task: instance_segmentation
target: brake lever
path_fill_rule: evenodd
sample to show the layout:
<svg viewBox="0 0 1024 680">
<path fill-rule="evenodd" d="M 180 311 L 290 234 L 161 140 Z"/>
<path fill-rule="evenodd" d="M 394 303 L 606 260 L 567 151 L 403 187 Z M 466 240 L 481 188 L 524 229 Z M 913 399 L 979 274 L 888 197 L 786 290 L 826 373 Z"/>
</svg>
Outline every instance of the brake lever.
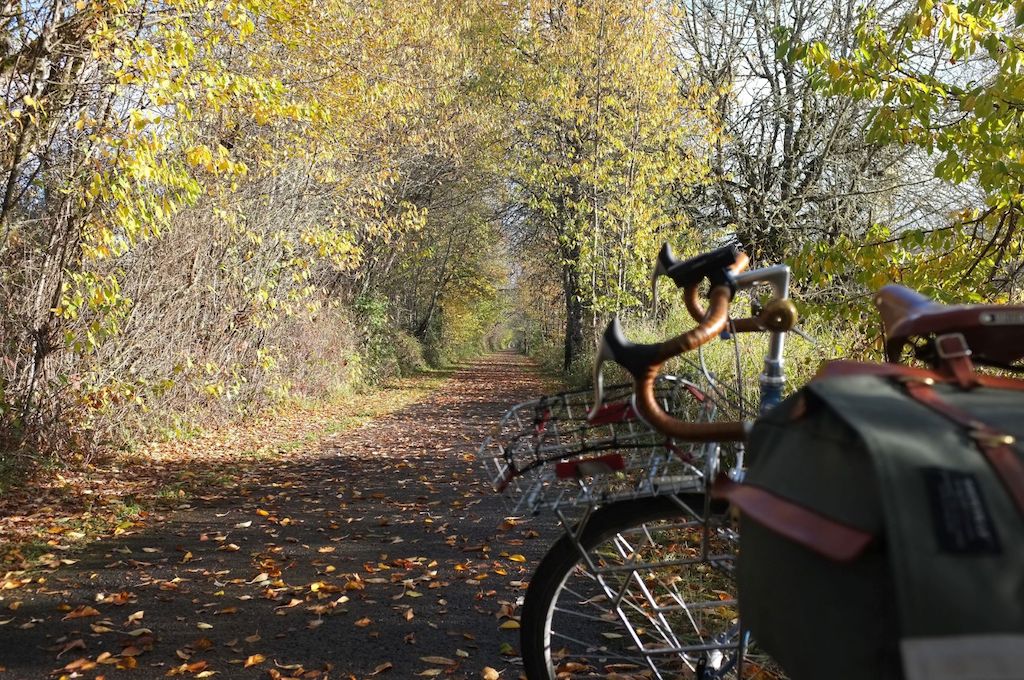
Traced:
<svg viewBox="0 0 1024 680">
<path fill-rule="evenodd" d="M 660 363 L 659 358 L 662 344 L 647 345 L 630 342 L 623 333 L 618 317 L 614 317 L 605 330 L 596 357 L 593 371 L 594 391 L 594 403 L 587 419 L 595 417 L 603 402 L 603 364 L 607 361 L 614 361 L 624 368 L 638 381 L 653 363 Z"/>
<path fill-rule="evenodd" d="M 588 421 L 592 420 L 598 413 L 603 403 L 603 364 L 609 360 L 614 360 L 611 349 L 607 345 L 603 337 L 595 359 L 593 371 L 594 399 L 592 407 L 587 416 Z"/>
</svg>

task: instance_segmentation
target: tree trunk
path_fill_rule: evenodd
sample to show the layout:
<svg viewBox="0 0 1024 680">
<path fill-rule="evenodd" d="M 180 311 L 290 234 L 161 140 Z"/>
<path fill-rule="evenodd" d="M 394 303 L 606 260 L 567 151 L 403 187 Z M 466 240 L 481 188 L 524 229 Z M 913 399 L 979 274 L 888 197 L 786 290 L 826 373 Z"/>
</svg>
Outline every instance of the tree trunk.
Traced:
<svg viewBox="0 0 1024 680">
<path fill-rule="evenodd" d="M 573 361 L 583 348 L 584 340 L 583 328 L 584 318 L 578 272 L 574 264 L 563 264 L 563 281 L 566 312 L 564 346 L 564 370 L 568 371 Z"/>
</svg>

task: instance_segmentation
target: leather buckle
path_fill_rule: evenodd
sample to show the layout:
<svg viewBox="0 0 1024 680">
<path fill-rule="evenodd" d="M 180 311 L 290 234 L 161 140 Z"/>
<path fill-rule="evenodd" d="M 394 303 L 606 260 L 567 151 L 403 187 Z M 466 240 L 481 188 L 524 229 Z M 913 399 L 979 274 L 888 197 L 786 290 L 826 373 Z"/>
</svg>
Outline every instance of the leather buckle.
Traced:
<svg viewBox="0 0 1024 680">
<path fill-rule="evenodd" d="M 935 348 L 938 355 L 941 359 L 953 359 L 966 357 L 970 357 L 972 353 L 963 334 L 958 332 L 941 335 L 937 337 L 935 341 Z"/>
<path fill-rule="evenodd" d="M 1012 446 L 1017 441 L 1014 436 L 997 432 L 986 428 L 975 427 L 969 431 L 969 436 L 981 445 L 989 447 L 1006 446 Z"/>
<path fill-rule="evenodd" d="M 936 384 L 936 380 L 932 377 L 915 375 L 902 375 L 897 378 L 897 381 L 905 385 L 914 384 L 919 384 L 930 387 Z"/>
</svg>

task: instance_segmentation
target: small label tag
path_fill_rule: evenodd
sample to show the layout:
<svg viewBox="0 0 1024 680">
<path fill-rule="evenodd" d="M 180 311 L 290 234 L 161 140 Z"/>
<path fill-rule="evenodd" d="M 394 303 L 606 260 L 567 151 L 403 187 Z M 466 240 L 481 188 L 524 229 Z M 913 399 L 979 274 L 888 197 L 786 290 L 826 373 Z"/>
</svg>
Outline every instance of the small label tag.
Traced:
<svg viewBox="0 0 1024 680">
<path fill-rule="evenodd" d="M 940 637 L 934 638 L 909 638 L 901 641 L 901 650 L 906 680 L 1024 680 L 1024 634 L 992 634 L 988 635 Z"/>
<path fill-rule="evenodd" d="M 957 554 L 991 554 L 1001 552 L 1000 542 L 979 484 L 973 474 L 942 468 L 926 468 L 922 470 L 926 484 L 936 537 L 940 548 L 946 552 Z"/>
<path fill-rule="evenodd" d="M 980 319 L 981 323 L 987 325 L 1019 325 L 1024 324 L 1024 312 L 1014 311 L 995 311 L 981 314 Z"/>
</svg>

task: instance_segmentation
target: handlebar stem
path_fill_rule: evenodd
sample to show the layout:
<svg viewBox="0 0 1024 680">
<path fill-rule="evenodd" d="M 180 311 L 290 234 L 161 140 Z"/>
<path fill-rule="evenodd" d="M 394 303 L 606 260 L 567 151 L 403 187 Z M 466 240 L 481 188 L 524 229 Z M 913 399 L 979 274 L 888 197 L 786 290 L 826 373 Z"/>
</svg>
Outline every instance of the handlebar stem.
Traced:
<svg viewBox="0 0 1024 680">
<path fill-rule="evenodd" d="M 786 381 L 784 366 L 784 347 L 786 334 L 782 332 L 771 332 L 768 351 L 765 357 L 763 373 L 759 376 L 760 394 L 760 412 L 764 413 L 780 403 L 782 399 L 784 386 Z M 759 283 L 765 283 L 771 286 L 774 299 L 788 299 L 791 270 L 786 264 L 781 264 L 742 273 L 735 277 L 737 286 L 742 289 L 751 287 Z"/>
</svg>

